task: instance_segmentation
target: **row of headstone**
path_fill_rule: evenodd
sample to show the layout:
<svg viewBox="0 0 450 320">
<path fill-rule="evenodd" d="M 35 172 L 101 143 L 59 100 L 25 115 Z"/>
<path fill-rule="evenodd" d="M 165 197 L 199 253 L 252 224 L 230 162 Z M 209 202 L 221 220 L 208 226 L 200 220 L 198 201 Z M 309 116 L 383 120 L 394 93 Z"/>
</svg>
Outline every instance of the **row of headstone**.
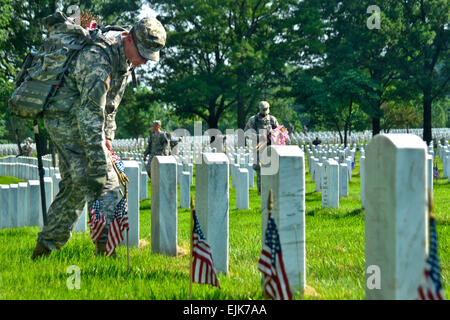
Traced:
<svg viewBox="0 0 450 320">
<path fill-rule="evenodd" d="M 40 183 L 39 180 L 32 180 L 25 182 L 20 182 L 16 184 L 4 185 L 0 185 L 0 199 L 1 203 L 0 210 L 0 228 L 13 228 L 29 226 L 38 226 L 42 227 L 43 223 L 43 219 L 41 203 Z M 46 205 L 48 208 L 52 200 L 53 182 L 49 176 L 44 179 L 44 184 L 46 199 Z"/>
<path fill-rule="evenodd" d="M 0 176 L 10 176 L 29 181 L 17 184 L 13 184 L 9 186 L 3 185 L 1 187 L 12 194 L 12 198 L 9 201 L 13 204 L 2 203 L 2 207 L 9 208 L 2 211 L 2 215 L 6 215 L 8 211 L 8 218 L 3 219 L 0 224 L 0 228 L 12 228 L 33 225 L 37 225 L 42 226 L 42 210 L 40 203 L 40 191 L 37 195 L 39 200 L 35 202 L 36 192 L 39 188 L 38 171 L 37 166 L 29 163 L 35 163 L 36 159 L 28 157 L 7 157 L 1 158 L 0 165 Z M 147 198 L 147 172 L 142 171 L 142 164 L 135 161 L 124 161 L 126 175 L 129 170 L 129 177 L 130 181 L 128 198 L 129 210 L 134 213 L 130 215 L 130 225 L 134 223 L 134 228 L 136 232 L 132 233 L 132 244 L 138 244 L 136 233 L 139 230 L 135 226 L 138 222 L 138 218 L 139 200 Z M 61 179 L 58 168 L 49 167 L 45 169 L 46 174 L 45 181 L 47 210 L 59 191 L 59 183 Z M 74 229 L 75 232 L 85 232 L 87 229 L 87 223 L 88 209 L 86 203 L 77 224 Z M 31 224 L 27 221 L 36 221 L 38 216 L 41 224 Z M 40 214 L 37 216 L 33 210 L 40 209 Z M 139 174 L 130 169 L 137 167 Z M 15 161 L 15 163 L 8 163 L 5 161 Z M 30 202 L 34 204 L 33 206 L 28 205 Z M 18 217 L 28 217 L 23 219 Z M 14 204 L 18 201 L 18 205 Z M 18 198 L 15 197 L 16 193 Z"/>
<path fill-rule="evenodd" d="M 429 179 L 431 158 L 425 154 L 426 147 L 422 141 L 408 136 L 387 137 L 380 135 L 366 146 L 360 146 L 362 201 L 366 210 L 366 270 L 374 270 L 370 267 L 377 266 L 382 270 L 380 290 L 366 287 L 366 299 L 413 299 L 417 288 L 411 279 L 417 278 L 421 275 L 426 251 L 426 188 L 430 187 Z M 303 288 L 306 282 L 305 272 L 304 189 L 304 154 L 295 146 L 271 146 L 271 151 L 278 157 L 279 169 L 274 173 L 267 174 L 267 168 L 262 167 L 262 238 L 263 240 L 268 217 L 267 204 L 268 191 L 272 189 L 274 196 L 274 207 L 271 214 L 275 219 L 279 230 L 281 244 L 290 285 L 293 292 Z M 228 269 L 228 232 L 229 196 L 228 175 L 232 169 L 228 157 L 220 153 L 203 153 L 203 163 L 197 167 L 196 202 L 196 211 L 207 240 L 210 244 L 217 271 L 226 273 Z M 172 214 L 166 218 L 172 222 L 164 221 L 153 222 L 155 228 L 163 228 L 165 232 L 151 230 L 162 239 L 170 239 L 171 244 L 163 252 L 176 252 L 176 206 L 171 205 Z M 339 163 L 333 158 L 316 164 L 326 167 L 327 184 L 329 197 L 330 180 L 336 180 L 336 168 L 339 164 L 339 176 L 345 176 L 345 165 L 351 167 L 351 163 Z M 176 183 L 175 171 L 176 161 L 172 161 L 171 183 L 162 183 L 172 187 L 172 196 L 176 198 L 176 191 L 173 187 Z M 349 154 L 345 160 L 354 161 Z M 166 219 L 164 215 L 158 215 L 160 220 Z M 387 166 L 388 161 L 393 165 Z"/>
<path fill-rule="evenodd" d="M 443 145 L 439 142 L 437 148 L 437 153 L 442 161 L 443 165 L 442 176 L 450 181 L 450 147 L 448 141 L 446 140 Z"/>
</svg>

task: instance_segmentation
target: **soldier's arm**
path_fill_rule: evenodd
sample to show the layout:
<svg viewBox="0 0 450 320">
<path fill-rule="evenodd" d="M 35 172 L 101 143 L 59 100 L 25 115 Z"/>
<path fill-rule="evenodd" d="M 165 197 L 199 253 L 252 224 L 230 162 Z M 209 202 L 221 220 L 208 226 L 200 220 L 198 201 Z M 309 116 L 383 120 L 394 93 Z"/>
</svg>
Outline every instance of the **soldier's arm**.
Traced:
<svg viewBox="0 0 450 320">
<path fill-rule="evenodd" d="M 254 125 L 254 119 L 252 116 L 247 123 L 247 124 L 244 130 L 253 129 L 255 130 Z"/>
<path fill-rule="evenodd" d="M 106 177 L 106 147 L 104 144 L 104 132 L 105 114 L 106 96 L 109 89 L 108 81 L 112 70 L 106 54 L 102 52 L 100 48 L 93 47 L 81 52 L 77 60 L 74 75 L 76 82 L 77 88 L 80 94 L 81 104 L 75 111 L 81 137 L 81 141 L 85 148 L 88 159 L 88 175 L 93 176 L 102 176 Z"/>
<path fill-rule="evenodd" d="M 145 157 L 150 154 L 151 150 L 151 134 L 148 139 L 148 145 L 144 153 L 144 157 Z"/>
<path fill-rule="evenodd" d="M 271 129 L 274 129 L 279 126 L 279 124 L 276 117 L 272 116 L 273 118 L 274 126 L 276 126 Z"/>
<path fill-rule="evenodd" d="M 127 84 L 126 81 L 121 84 L 121 87 L 116 91 L 118 92 L 114 92 L 115 96 L 113 97 L 112 98 L 110 103 L 107 103 L 105 110 L 105 137 L 110 140 L 114 140 L 115 132 L 116 128 L 117 128 L 115 119 L 118 107 L 118 105 L 114 105 L 115 101 L 120 101 L 120 99 L 116 99 L 116 97 L 122 97 L 125 90 Z"/>
</svg>

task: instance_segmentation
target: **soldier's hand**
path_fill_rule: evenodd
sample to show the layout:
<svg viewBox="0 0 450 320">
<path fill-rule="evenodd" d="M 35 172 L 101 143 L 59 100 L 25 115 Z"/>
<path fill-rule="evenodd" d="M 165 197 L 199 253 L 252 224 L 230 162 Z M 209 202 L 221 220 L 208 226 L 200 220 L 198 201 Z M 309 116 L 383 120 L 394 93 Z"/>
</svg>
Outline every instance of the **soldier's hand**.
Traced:
<svg viewBox="0 0 450 320">
<path fill-rule="evenodd" d="M 108 139 L 106 139 L 106 146 L 109 151 L 113 150 L 112 149 L 111 141 Z"/>
</svg>

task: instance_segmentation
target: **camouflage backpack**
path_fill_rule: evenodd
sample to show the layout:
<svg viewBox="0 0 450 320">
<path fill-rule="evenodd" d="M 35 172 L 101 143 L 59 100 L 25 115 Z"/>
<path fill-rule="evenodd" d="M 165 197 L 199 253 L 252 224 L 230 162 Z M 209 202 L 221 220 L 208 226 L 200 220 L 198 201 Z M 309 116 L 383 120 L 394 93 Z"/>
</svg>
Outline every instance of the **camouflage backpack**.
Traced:
<svg viewBox="0 0 450 320">
<path fill-rule="evenodd" d="M 44 25 L 48 32 L 41 49 L 38 51 L 32 49 L 25 59 L 22 67 L 17 76 L 15 84 L 16 88 L 12 95 L 8 101 L 8 107 L 13 115 L 24 118 L 35 119 L 42 114 L 49 102 L 54 101 L 54 97 L 59 87 L 62 85 L 63 77 L 68 68 L 70 63 L 86 45 L 96 45 L 104 47 L 108 40 L 100 33 L 111 30 L 126 30 L 120 27 L 110 27 L 100 30 L 90 31 L 75 23 L 61 12 L 57 12 L 43 19 Z M 67 99 L 67 94 L 60 94 L 57 99 Z M 78 93 L 66 93 L 73 96 Z"/>
</svg>

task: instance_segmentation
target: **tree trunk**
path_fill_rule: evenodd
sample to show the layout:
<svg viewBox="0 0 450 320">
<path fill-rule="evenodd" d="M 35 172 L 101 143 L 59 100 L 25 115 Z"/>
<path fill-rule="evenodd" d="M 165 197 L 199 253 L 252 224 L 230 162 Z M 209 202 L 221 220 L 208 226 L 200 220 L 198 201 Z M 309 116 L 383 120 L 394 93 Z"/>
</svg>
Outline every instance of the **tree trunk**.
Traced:
<svg viewBox="0 0 450 320">
<path fill-rule="evenodd" d="M 218 129 L 218 118 L 216 116 L 212 115 L 208 117 L 208 122 L 207 120 L 208 125 L 208 129 Z"/>
<path fill-rule="evenodd" d="M 238 128 L 243 129 L 244 129 L 247 122 L 246 115 L 247 117 L 245 105 L 244 104 L 245 102 L 241 95 L 239 94 L 237 101 L 237 124 Z"/>
<path fill-rule="evenodd" d="M 423 104 L 423 139 L 429 146 L 432 141 L 432 103 L 431 94 L 428 92 L 424 91 Z"/>
<path fill-rule="evenodd" d="M 373 117 L 375 118 L 372 118 L 372 135 L 374 136 L 380 133 L 381 129 L 380 122 L 381 119 L 379 117 L 377 118 Z"/>
</svg>

